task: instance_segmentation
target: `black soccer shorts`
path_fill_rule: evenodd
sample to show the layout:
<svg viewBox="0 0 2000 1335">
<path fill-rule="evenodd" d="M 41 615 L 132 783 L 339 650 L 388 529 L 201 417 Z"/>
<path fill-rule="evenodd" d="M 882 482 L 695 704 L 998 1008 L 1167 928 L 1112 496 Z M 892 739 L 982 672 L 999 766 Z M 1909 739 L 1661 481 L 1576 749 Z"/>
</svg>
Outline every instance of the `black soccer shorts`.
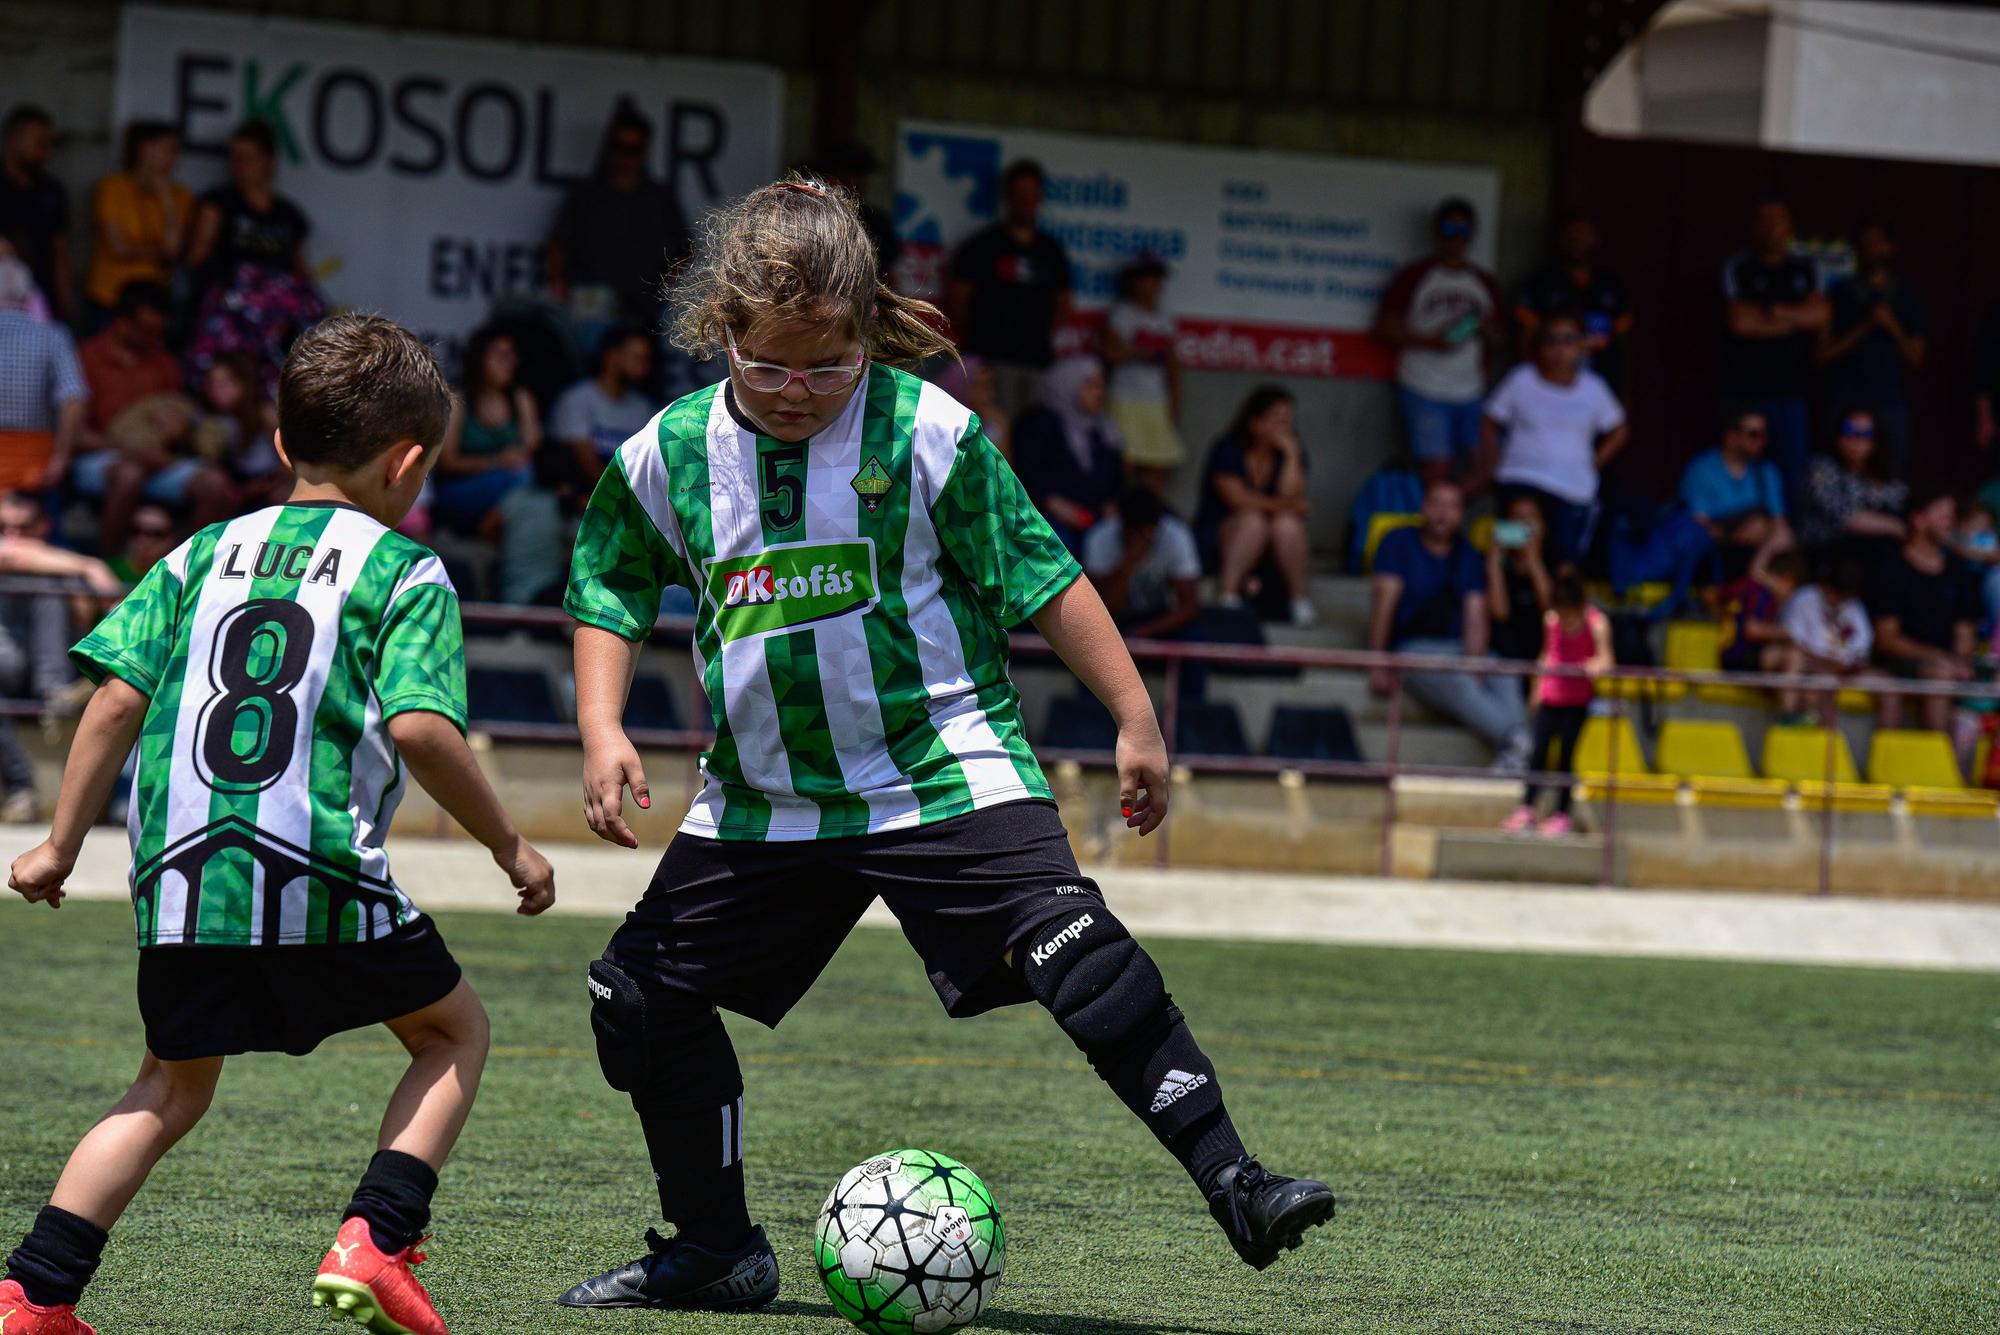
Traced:
<svg viewBox="0 0 2000 1335">
<path fill-rule="evenodd" d="M 787 842 L 726 841 L 680 834 L 671 842 L 647 891 L 603 952 L 606 960 L 632 977 L 644 977 L 774 1027 L 810 988 L 874 898 L 881 897 L 898 919 L 948 1013 L 959 1018 L 1034 999 L 1001 959 L 1030 929 L 1073 906 L 1078 914 L 1104 907 L 1097 884 L 1080 873 L 1054 802 L 1022 799 L 907 830 L 836 839 Z"/>
<path fill-rule="evenodd" d="M 141 949 L 137 991 L 149 1050 L 162 1060 L 186 1060 L 267 1050 L 301 1056 L 335 1033 L 369 1027 L 416 1012 L 445 998 L 457 985 L 463 974 L 429 917 L 422 917 L 381 939 L 357 943 L 262 946 L 157 946 Z"/>
</svg>

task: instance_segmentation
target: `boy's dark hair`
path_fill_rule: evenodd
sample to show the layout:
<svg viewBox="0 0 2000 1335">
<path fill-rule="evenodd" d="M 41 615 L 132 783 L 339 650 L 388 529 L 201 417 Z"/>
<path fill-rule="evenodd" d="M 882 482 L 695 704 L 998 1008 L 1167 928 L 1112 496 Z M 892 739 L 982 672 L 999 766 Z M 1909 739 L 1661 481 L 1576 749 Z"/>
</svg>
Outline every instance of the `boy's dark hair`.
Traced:
<svg viewBox="0 0 2000 1335">
<path fill-rule="evenodd" d="M 168 317 L 172 312 L 172 295 L 165 285 L 155 281 L 140 279 L 125 283 L 120 289 L 116 300 L 115 313 L 121 317 L 128 317 L 142 310 L 151 310 Z"/>
<path fill-rule="evenodd" d="M 591 363 L 594 375 L 602 373 L 608 359 L 626 343 L 634 339 L 645 339 L 651 344 L 652 334 L 645 326 L 635 321 L 619 320 L 606 327 L 599 336 Z"/>
<path fill-rule="evenodd" d="M 1913 516 L 1928 508 L 1940 500 L 1951 499 L 1956 503 L 1961 503 L 1957 489 L 1948 483 L 1932 482 L 1911 488 L 1905 514 Z"/>
<path fill-rule="evenodd" d="M 1789 580 L 1795 585 L 1803 583 L 1807 574 L 1807 567 L 1802 557 L 1793 549 L 1774 554 L 1767 562 L 1765 568 L 1768 575 Z"/>
<path fill-rule="evenodd" d="M 366 314 L 341 314 L 324 320 L 304 333 L 293 346 L 281 373 L 278 411 L 285 452 L 295 461 L 342 473 L 357 470 L 399 441 L 415 440 L 429 450 L 441 443 L 451 409 L 452 393 L 430 349 L 413 334 L 384 317 Z"/>
<path fill-rule="evenodd" d="M 1433 215 L 1433 230 L 1447 219 L 1453 217 L 1463 218 L 1467 223 L 1476 226 L 1477 222 L 1477 212 L 1473 204 L 1463 197 L 1453 196 L 1445 199 L 1437 205 Z"/>
<path fill-rule="evenodd" d="M 1135 485 L 1126 488 L 1118 501 L 1118 512 L 1123 530 L 1127 534 L 1137 530 L 1153 528 L 1160 524 L 1166 512 L 1165 503 L 1158 494 L 1149 488 Z"/>
<path fill-rule="evenodd" d="M 1764 420 L 1768 429 L 1769 419 L 1762 407 L 1742 400 L 1727 400 L 1720 406 L 1719 423 L 1721 434 L 1726 435 L 1739 429 L 1746 419 L 1754 417 Z"/>
<path fill-rule="evenodd" d="M 1861 557 L 1850 554 L 1839 557 L 1831 563 L 1824 582 L 1830 591 L 1843 598 L 1857 598 L 1862 597 L 1867 578 L 1867 565 Z"/>
<path fill-rule="evenodd" d="M 1247 439 L 1248 424 L 1281 402 L 1295 402 L 1294 397 L 1288 388 L 1275 383 L 1268 383 L 1254 387 L 1246 397 L 1224 434 L 1241 439 Z"/>
<path fill-rule="evenodd" d="M 136 168 L 139 153 L 149 144 L 159 139 L 176 135 L 178 131 L 174 125 L 164 120 L 142 119 L 130 122 L 125 128 L 121 146 L 121 164 L 128 173 Z"/>
<path fill-rule="evenodd" d="M 240 123 L 233 131 L 230 137 L 232 143 L 238 141 L 250 143 L 268 157 L 277 158 L 279 141 L 275 130 L 268 120 L 253 118 Z"/>
<path fill-rule="evenodd" d="M 1553 577 L 1550 596 L 1552 607 L 1559 609 L 1580 609 L 1586 605 L 1587 593 L 1583 579 L 1574 566 L 1563 566 Z"/>
<path fill-rule="evenodd" d="M 10 138 L 18 131 L 30 125 L 53 126 L 53 117 L 43 106 L 30 103 L 17 103 L 9 109 L 4 120 L 0 122 L 0 139 Z"/>
<path fill-rule="evenodd" d="M 1039 161 L 1029 158 L 1020 158 L 1008 164 L 1002 174 L 1001 181 L 1003 190 L 1011 187 L 1016 180 L 1024 176 L 1032 176 L 1045 190 L 1047 183 L 1047 173 Z"/>
</svg>

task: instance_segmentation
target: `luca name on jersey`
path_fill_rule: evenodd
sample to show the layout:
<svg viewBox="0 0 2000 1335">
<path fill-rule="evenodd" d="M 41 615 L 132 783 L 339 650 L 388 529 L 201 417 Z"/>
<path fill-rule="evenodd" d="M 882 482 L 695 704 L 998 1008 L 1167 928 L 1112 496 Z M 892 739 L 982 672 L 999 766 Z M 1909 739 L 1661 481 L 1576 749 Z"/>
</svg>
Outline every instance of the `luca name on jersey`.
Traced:
<svg viewBox="0 0 2000 1335">
<path fill-rule="evenodd" d="M 315 558 L 316 550 L 312 544 L 291 545 L 266 541 L 257 543 L 254 554 L 246 568 L 243 555 L 245 543 L 232 543 L 225 548 L 215 571 L 215 578 L 300 581 L 337 585 L 343 553 L 339 547 L 328 547 Z"/>
</svg>

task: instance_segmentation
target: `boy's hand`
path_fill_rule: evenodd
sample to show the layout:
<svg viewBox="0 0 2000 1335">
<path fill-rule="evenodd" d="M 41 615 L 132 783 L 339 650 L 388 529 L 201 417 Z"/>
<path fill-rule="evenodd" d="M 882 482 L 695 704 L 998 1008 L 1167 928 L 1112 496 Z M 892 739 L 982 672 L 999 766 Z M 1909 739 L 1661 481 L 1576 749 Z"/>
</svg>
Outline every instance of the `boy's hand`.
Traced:
<svg viewBox="0 0 2000 1335">
<path fill-rule="evenodd" d="M 62 885 L 74 866 L 74 857 L 64 858 L 47 840 L 15 859 L 10 870 L 9 886 L 30 902 L 47 902 L 53 908 L 59 909 L 66 893 Z"/>
<path fill-rule="evenodd" d="M 624 847 L 636 849 L 640 842 L 622 817 L 623 791 L 629 786 L 639 808 L 650 809 L 649 791 L 638 754 L 628 738 L 621 731 L 597 740 L 587 741 L 583 777 L 586 817 L 590 829 L 600 838 Z"/>
<path fill-rule="evenodd" d="M 554 871 L 550 862 L 524 838 L 518 838 L 510 853 L 496 855 L 495 860 L 508 874 L 511 882 L 519 893 L 520 903 L 516 911 L 523 916 L 537 916 L 555 903 Z"/>
<path fill-rule="evenodd" d="M 1129 828 L 1137 829 L 1142 838 L 1159 827 L 1167 815 L 1169 796 L 1168 756 L 1158 725 L 1149 718 L 1145 726 L 1121 728 L 1116 745 L 1115 758 L 1120 788 L 1120 809 Z"/>
</svg>

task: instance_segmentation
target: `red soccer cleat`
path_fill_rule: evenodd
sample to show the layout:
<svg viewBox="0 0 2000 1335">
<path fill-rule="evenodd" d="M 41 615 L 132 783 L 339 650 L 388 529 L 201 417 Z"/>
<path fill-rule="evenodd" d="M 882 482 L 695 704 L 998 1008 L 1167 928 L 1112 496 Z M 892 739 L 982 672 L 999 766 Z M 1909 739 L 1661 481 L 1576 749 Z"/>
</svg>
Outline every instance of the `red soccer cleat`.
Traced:
<svg viewBox="0 0 2000 1335">
<path fill-rule="evenodd" d="M 7 1280 L 0 1283 L 0 1335 L 97 1335 L 95 1328 L 75 1316 L 74 1305 L 43 1307 L 30 1303 L 18 1282 Z"/>
<path fill-rule="evenodd" d="M 368 1223 L 357 1216 L 345 1220 L 312 1285 L 312 1301 L 315 1306 L 330 1306 L 340 1315 L 360 1322 L 377 1335 L 448 1335 L 447 1329 L 422 1284 L 415 1277 L 410 1268 L 426 1259 L 412 1247 L 386 1254 L 375 1246 Z M 10 1331 L 0 1331 L 0 1335 L 15 1335 Z"/>
</svg>

